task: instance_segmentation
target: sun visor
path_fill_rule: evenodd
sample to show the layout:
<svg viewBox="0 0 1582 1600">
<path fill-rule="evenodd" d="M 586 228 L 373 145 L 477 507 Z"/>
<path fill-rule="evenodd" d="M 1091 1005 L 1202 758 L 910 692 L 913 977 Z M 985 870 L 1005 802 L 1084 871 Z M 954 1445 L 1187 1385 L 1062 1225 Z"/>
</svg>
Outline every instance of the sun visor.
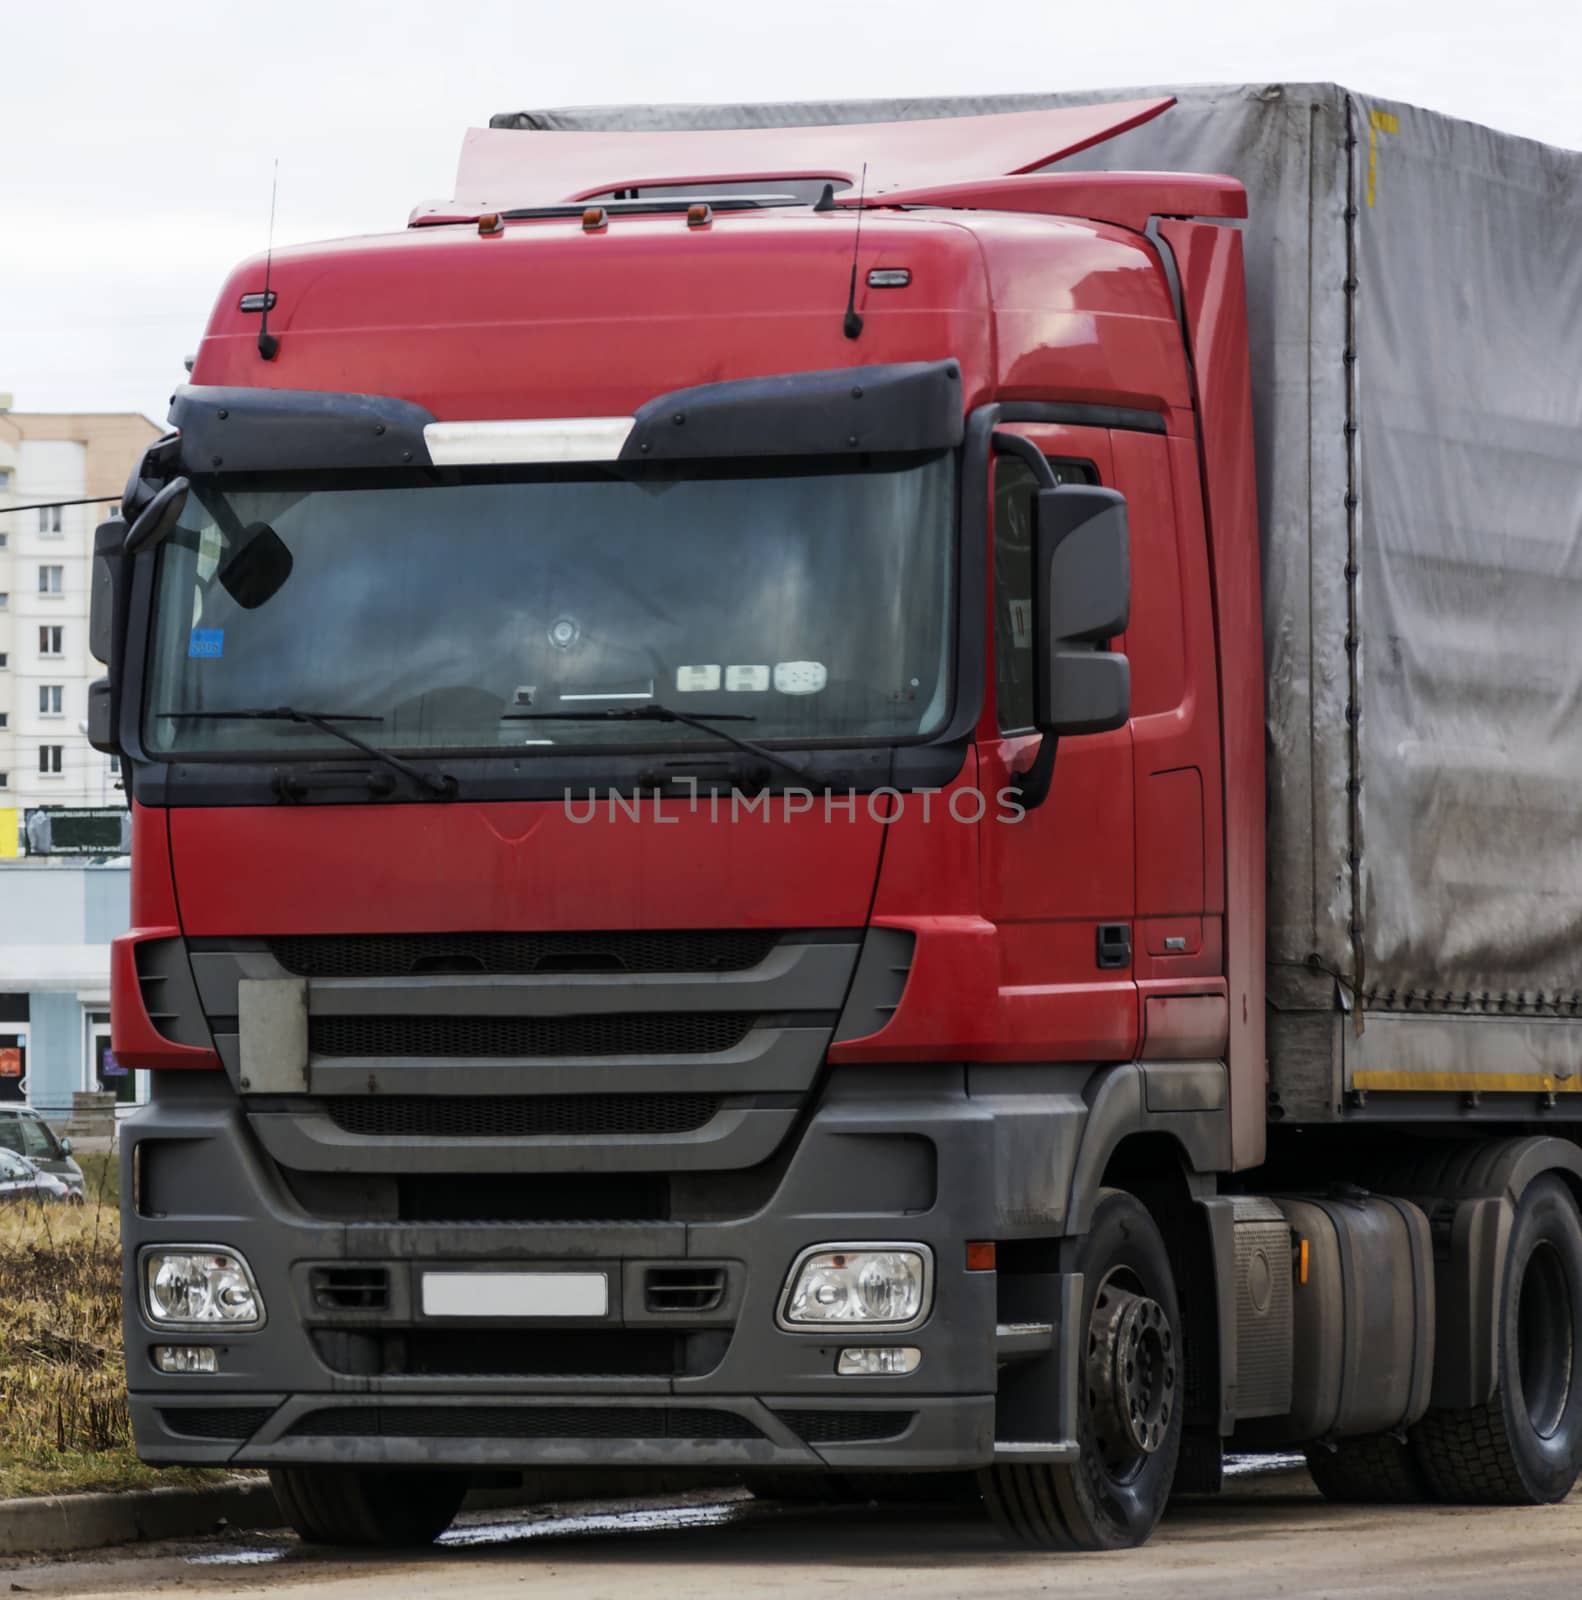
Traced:
<svg viewBox="0 0 1582 1600">
<path fill-rule="evenodd" d="M 185 385 L 174 393 L 169 420 L 180 432 L 180 465 L 186 473 L 301 471 L 391 467 L 431 464 L 423 427 L 435 420 L 429 411 L 413 403 L 386 396 L 262 388 Z"/>
<path fill-rule="evenodd" d="M 951 360 L 834 369 L 717 383 L 675 391 L 641 406 L 620 452 L 621 460 L 638 461 L 754 456 L 836 456 L 864 452 L 914 452 L 953 448 L 963 439 L 964 425 L 959 364 Z"/>
</svg>

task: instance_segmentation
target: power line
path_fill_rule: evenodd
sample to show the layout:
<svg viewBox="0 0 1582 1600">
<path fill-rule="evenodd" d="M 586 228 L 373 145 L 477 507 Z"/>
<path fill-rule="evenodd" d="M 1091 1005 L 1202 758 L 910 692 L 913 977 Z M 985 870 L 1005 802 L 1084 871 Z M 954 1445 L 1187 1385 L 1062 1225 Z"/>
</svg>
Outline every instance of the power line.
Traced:
<svg viewBox="0 0 1582 1600">
<path fill-rule="evenodd" d="M 105 503 L 118 503 L 122 497 L 120 494 L 55 502 L 41 502 L 10 506 L 0 508 L 0 515 L 9 513 L 39 509 L 53 509 Z"/>
</svg>

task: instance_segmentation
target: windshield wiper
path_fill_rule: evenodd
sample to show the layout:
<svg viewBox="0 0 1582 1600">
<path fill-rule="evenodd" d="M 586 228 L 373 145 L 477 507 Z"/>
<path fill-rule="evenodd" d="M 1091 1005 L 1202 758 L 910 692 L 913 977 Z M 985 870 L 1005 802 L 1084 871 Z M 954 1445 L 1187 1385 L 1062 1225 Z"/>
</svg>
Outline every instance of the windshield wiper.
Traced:
<svg viewBox="0 0 1582 1600">
<path fill-rule="evenodd" d="M 718 713 L 706 717 L 686 712 L 655 702 L 636 707 L 606 708 L 575 712 L 543 712 L 521 711 L 504 713 L 501 720 L 616 721 L 645 721 L 683 724 L 717 736 L 745 752 L 785 769 L 800 778 L 807 775 L 803 766 L 759 743 L 739 736 L 717 724 L 728 721 L 755 721 L 756 717 L 742 713 Z"/>
<path fill-rule="evenodd" d="M 333 726 L 337 722 L 363 722 L 382 723 L 384 718 L 374 715 L 308 711 L 288 705 L 269 708 L 237 708 L 214 710 L 165 710 L 155 715 L 196 720 L 246 720 L 287 721 L 311 726 L 355 748 L 407 777 L 439 798 L 449 798 L 456 793 L 456 780 L 449 775 L 429 773 L 388 752 L 366 742 L 346 730 Z"/>
</svg>

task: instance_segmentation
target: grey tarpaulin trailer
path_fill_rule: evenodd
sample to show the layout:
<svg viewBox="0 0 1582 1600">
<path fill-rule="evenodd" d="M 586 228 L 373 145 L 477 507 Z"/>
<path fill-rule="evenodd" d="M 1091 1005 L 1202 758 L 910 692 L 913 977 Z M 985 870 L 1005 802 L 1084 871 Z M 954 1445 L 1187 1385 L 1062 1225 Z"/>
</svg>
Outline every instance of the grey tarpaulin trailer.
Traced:
<svg viewBox="0 0 1582 1600">
<path fill-rule="evenodd" d="M 1342 1113 L 1362 1089 L 1420 1088 L 1423 1113 L 1467 1110 L 1460 1096 L 1484 1086 L 1564 1090 L 1582 1078 L 1582 354 L 1582 155 L 1330 85 L 1273 85 L 766 105 L 606 107 L 504 113 L 493 127 L 530 130 L 737 128 L 974 115 L 1174 93 L 1179 104 L 1159 118 L 1060 163 L 1060 167 L 1228 172 L 1249 188 L 1246 248 L 1263 557 L 1268 748 L 1270 1057 L 1277 1113 L 1319 1121 Z"/>
</svg>

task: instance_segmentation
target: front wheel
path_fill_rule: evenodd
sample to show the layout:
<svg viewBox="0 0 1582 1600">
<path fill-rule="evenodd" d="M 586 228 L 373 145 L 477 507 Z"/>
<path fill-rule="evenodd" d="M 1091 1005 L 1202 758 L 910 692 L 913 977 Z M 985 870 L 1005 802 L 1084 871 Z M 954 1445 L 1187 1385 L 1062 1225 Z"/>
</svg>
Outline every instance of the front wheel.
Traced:
<svg viewBox="0 0 1582 1600">
<path fill-rule="evenodd" d="M 1018 1542 L 1059 1550 L 1105 1550 L 1139 1546 L 1149 1538 L 1165 1509 L 1175 1472 L 1182 1432 L 1180 1319 L 1170 1264 L 1159 1230 L 1144 1206 L 1128 1192 L 1103 1190 L 1075 1264 L 1085 1280 L 1080 1325 L 1084 1346 L 1078 1429 L 1079 1459 L 1072 1465 L 1012 1464 L 991 1466 L 979 1475 L 984 1501 L 1001 1531 Z"/>
<path fill-rule="evenodd" d="M 269 1477 L 281 1514 L 305 1542 L 345 1546 L 409 1548 L 430 1544 L 451 1524 L 469 1488 L 467 1474 L 421 1469 L 367 1469 L 331 1466 L 271 1467 Z"/>
</svg>

